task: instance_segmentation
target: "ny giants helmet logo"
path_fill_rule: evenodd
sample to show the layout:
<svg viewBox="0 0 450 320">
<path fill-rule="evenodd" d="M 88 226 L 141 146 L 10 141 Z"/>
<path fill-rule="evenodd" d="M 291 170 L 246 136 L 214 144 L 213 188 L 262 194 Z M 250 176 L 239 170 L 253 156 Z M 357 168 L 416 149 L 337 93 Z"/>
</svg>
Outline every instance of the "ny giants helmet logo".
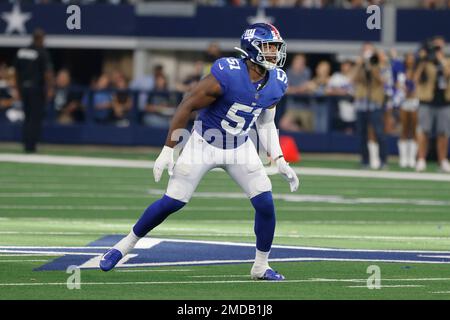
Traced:
<svg viewBox="0 0 450 320">
<path fill-rule="evenodd" d="M 245 31 L 243 35 L 243 39 L 246 40 L 250 41 L 254 36 L 256 31 L 256 29 L 249 29 L 245 30 Z"/>
</svg>

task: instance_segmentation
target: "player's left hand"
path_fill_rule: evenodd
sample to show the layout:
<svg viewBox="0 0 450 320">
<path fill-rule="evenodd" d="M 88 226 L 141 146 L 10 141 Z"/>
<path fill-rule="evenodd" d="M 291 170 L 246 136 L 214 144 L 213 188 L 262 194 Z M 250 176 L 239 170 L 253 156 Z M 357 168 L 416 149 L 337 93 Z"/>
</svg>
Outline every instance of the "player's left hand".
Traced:
<svg viewBox="0 0 450 320">
<path fill-rule="evenodd" d="M 298 189 L 299 185 L 299 180 L 295 172 L 289 165 L 283 157 L 280 158 L 275 161 L 279 172 L 289 183 L 291 192 L 295 192 Z"/>
</svg>

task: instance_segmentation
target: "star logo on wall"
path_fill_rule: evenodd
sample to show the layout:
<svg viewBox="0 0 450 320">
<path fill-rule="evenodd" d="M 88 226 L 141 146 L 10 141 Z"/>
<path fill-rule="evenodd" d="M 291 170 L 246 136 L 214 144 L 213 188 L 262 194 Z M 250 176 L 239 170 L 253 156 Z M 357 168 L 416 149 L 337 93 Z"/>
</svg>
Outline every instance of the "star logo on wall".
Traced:
<svg viewBox="0 0 450 320">
<path fill-rule="evenodd" d="M 26 34 L 27 32 L 25 25 L 27 21 L 31 19 L 31 13 L 26 13 L 21 11 L 20 6 L 16 4 L 13 8 L 11 12 L 6 12 L 1 14 L 1 18 L 7 23 L 7 28 L 6 26 L 5 34 L 12 34 L 16 32 L 20 34 Z"/>
<path fill-rule="evenodd" d="M 257 9 L 256 16 L 251 16 L 247 18 L 247 20 L 249 24 L 262 23 L 267 23 L 271 24 L 275 21 L 274 17 L 267 16 L 264 8 L 261 7 Z"/>
</svg>

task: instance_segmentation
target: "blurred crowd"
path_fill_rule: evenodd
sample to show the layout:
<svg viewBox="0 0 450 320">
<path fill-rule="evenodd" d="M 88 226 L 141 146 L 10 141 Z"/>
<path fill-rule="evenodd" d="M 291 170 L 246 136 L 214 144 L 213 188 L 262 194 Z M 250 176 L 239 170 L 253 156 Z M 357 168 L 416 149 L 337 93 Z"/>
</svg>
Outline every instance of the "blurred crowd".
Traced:
<svg viewBox="0 0 450 320">
<path fill-rule="evenodd" d="M 436 150 L 442 170 L 450 172 L 450 167 L 446 159 L 450 129 L 450 60 L 444 56 L 445 40 L 441 37 L 436 37 L 423 43 L 415 51 L 399 56 L 394 48 L 388 52 L 375 48 L 371 43 L 363 44 L 360 55 L 339 61 L 321 60 L 309 63 L 309 56 L 300 53 L 294 54 L 287 68 L 289 82 L 286 97 L 279 107 L 280 118 L 278 124 L 280 129 L 293 132 L 312 132 L 323 133 L 340 131 L 346 134 L 355 134 L 360 136 L 361 165 L 375 169 L 383 168 L 387 162 L 387 135 L 399 136 L 400 165 L 422 171 L 426 169 L 426 160 L 429 138 L 436 137 Z M 80 86 L 73 82 L 70 71 L 62 68 L 55 73 L 53 84 L 47 94 L 49 119 L 63 125 L 91 122 L 126 127 L 133 123 L 167 129 L 177 106 L 183 97 L 209 70 L 213 62 L 223 55 L 217 44 L 212 42 L 202 58 L 191 65 L 191 72 L 184 75 L 182 79 L 169 88 L 167 72 L 161 64 L 154 65 L 151 73 L 128 80 L 120 71 L 105 72 L 92 79 L 90 87 Z M 2 64 L 0 68 L 0 121 L 22 121 L 21 102 L 15 82 L 15 69 Z"/>
<path fill-rule="evenodd" d="M 153 74 L 129 80 L 120 72 L 116 71 L 108 73 L 103 73 L 93 79 L 89 87 L 77 85 L 73 82 L 69 69 L 58 70 L 55 75 L 54 88 L 48 92 L 47 99 L 49 103 L 48 112 L 52 113 L 55 121 L 61 124 L 73 124 L 86 122 L 87 108 L 92 106 L 93 121 L 100 124 L 112 124 L 123 127 L 129 126 L 133 116 L 144 124 L 156 127 L 168 127 L 170 119 L 174 112 L 176 106 L 180 100 L 180 96 L 200 79 L 201 73 L 192 74 L 184 81 L 177 84 L 177 91 L 169 90 L 167 84 L 167 77 L 161 64 L 154 67 Z M 0 69 L 0 120 L 14 122 L 23 120 L 19 115 L 22 105 L 16 89 L 14 78 L 15 69 L 1 64 Z M 133 112 L 133 101 L 137 102 L 137 111 Z M 203 67 L 202 62 L 197 62 L 198 68 Z"/>
<path fill-rule="evenodd" d="M 184 95 L 200 80 L 203 75 L 208 73 L 212 63 L 222 55 L 217 43 L 211 43 L 203 58 L 193 63 L 189 72 L 170 88 L 168 84 L 168 77 L 163 65 L 159 64 L 154 65 L 151 73 L 142 75 L 130 80 L 121 71 L 104 72 L 93 78 L 89 86 L 77 84 L 72 78 L 71 71 L 65 68 L 53 72 L 52 88 L 46 93 L 48 105 L 46 109 L 47 119 L 63 125 L 82 123 L 90 121 L 100 124 L 111 124 L 121 127 L 128 127 L 132 121 L 145 125 L 161 128 L 168 128 L 176 107 Z M 14 66 L 8 66 L 2 62 L 0 66 L 0 121 L 18 122 L 23 121 L 23 104 L 17 88 L 16 73 Z M 88 115 L 93 116 L 88 120 Z"/>
<path fill-rule="evenodd" d="M 370 5 L 382 5 L 388 2 L 386 0 L 172 0 L 172 2 L 190 2 L 202 5 L 221 6 L 241 6 L 276 7 L 293 7 L 316 8 L 336 7 L 341 8 L 365 8 Z M 163 2 L 163 0 L 20 0 L 21 3 L 47 4 L 52 3 L 75 4 L 86 4 L 103 3 L 116 5 L 119 4 L 133 4 L 153 2 Z M 403 7 L 411 7 L 433 9 L 441 9 L 450 8 L 450 0 L 390 0 L 389 2 Z M 19 2 L 19 0 L 6 0 L 11 3 Z"/>
<path fill-rule="evenodd" d="M 338 70 L 332 74 L 331 62 L 324 60 L 319 62 L 313 72 L 308 65 L 306 56 L 302 54 L 296 55 L 287 71 L 289 84 L 286 101 L 286 109 L 279 123 L 280 129 L 291 131 L 304 131 L 327 132 L 331 129 L 357 134 L 360 138 L 361 163 L 364 167 L 379 169 L 386 166 L 388 150 L 387 135 L 399 136 L 398 146 L 400 166 L 414 168 L 418 171 L 425 171 L 429 139 L 435 137 L 438 162 L 443 172 L 450 172 L 450 167 L 447 160 L 448 146 L 448 138 L 450 134 L 450 59 L 444 56 L 445 39 L 437 36 L 423 43 L 416 51 L 399 56 L 395 49 L 385 52 L 376 48 L 370 43 L 365 43 L 362 47 L 360 56 L 355 59 L 341 61 Z"/>
</svg>

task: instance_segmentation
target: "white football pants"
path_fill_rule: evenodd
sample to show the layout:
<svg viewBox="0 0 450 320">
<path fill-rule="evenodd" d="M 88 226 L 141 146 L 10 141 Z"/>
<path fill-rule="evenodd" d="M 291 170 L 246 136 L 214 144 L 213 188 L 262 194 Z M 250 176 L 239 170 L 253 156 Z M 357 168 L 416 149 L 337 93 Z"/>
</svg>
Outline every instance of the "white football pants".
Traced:
<svg viewBox="0 0 450 320">
<path fill-rule="evenodd" d="M 214 168 L 223 168 L 243 190 L 248 197 L 252 198 L 263 192 L 271 191 L 272 187 L 271 182 L 259 157 L 256 148 L 249 137 L 245 143 L 234 149 L 222 149 L 211 145 L 199 134 L 194 129 L 175 164 L 172 176 L 170 177 L 166 193 L 171 198 L 188 203 L 202 177 L 210 170 Z"/>
</svg>

